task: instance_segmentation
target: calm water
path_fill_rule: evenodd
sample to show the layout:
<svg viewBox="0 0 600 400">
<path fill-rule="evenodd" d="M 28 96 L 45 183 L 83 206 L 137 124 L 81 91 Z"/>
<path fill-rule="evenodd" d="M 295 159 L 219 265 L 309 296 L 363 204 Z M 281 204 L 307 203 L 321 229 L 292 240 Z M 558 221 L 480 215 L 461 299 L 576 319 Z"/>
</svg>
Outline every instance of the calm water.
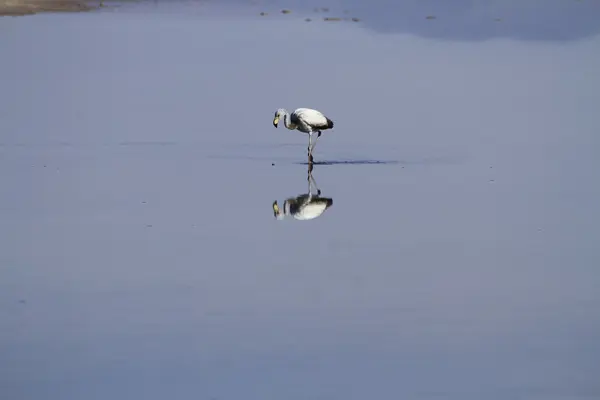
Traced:
<svg viewBox="0 0 600 400">
<path fill-rule="evenodd" d="M 453 7 L 434 1 L 393 7 L 382 0 L 374 5 L 329 1 L 330 14 L 360 17 L 361 21 L 322 22 L 312 2 L 200 4 L 196 2 L 134 4 L 99 12 L 0 19 L 0 395 L 9 400 L 181 399 L 344 399 L 600 399 L 600 290 L 600 178 L 598 105 L 600 101 L 600 11 L 595 2 L 490 1 L 487 8 L 456 0 Z M 306 135 L 271 126 L 274 111 L 278 108 L 312 107 L 324 111 L 337 125 L 318 140 L 312 176 L 333 206 L 313 221 L 276 220 L 270 205 L 307 192 Z"/>
</svg>

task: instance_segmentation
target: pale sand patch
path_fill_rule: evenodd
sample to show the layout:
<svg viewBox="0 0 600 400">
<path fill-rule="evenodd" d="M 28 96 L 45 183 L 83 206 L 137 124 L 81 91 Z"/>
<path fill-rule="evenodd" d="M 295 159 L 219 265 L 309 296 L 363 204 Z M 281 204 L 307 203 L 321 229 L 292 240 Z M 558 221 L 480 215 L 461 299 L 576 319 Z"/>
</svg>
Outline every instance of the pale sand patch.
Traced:
<svg viewBox="0 0 600 400">
<path fill-rule="evenodd" d="M 0 16 L 17 16 L 35 14 L 41 12 L 69 12 L 86 11 L 100 7 L 101 1 L 73 0 L 0 0 Z"/>
</svg>

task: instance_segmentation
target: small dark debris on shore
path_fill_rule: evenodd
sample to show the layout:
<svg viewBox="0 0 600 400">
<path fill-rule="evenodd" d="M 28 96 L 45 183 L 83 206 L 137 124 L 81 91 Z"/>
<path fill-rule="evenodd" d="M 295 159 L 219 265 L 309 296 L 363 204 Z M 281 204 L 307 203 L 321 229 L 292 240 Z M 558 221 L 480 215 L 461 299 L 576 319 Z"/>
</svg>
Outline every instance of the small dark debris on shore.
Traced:
<svg viewBox="0 0 600 400">
<path fill-rule="evenodd" d="M 358 22 L 361 20 L 359 18 L 353 17 L 351 20 L 354 22 Z"/>
<path fill-rule="evenodd" d="M 325 12 L 329 12 L 329 8 L 321 8 L 321 11 Z"/>
<path fill-rule="evenodd" d="M 342 19 L 343 18 L 335 17 L 324 17 L 324 21 L 341 21 Z"/>
<path fill-rule="evenodd" d="M 292 13 L 291 12 L 291 10 L 285 9 L 284 8 L 281 12 L 281 13 L 286 14 Z"/>
<path fill-rule="evenodd" d="M 273 166 L 275 166 L 275 163 L 270 164 Z"/>
<path fill-rule="evenodd" d="M 427 16 L 426 17 L 427 20 L 432 20 L 436 19 L 436 17 L 432 15 L 429 15 Z"/>
<path fill-rule="evenodd" d="M 305 20 L 306 22 L 310 22 L 311 20 L 311 18 L 306 18 Z"/>
<path fill-rule="evenodd" d="M 494 21 L 499 22 L 503 21 L 502 20 L 501 18 L 495 18 Z"/>
<path fill-rule="evenodd" d="M 261 16 L 265 16 L 269 14 L 266 12 L 261 12 L 260 14 Z"/>
</svg>

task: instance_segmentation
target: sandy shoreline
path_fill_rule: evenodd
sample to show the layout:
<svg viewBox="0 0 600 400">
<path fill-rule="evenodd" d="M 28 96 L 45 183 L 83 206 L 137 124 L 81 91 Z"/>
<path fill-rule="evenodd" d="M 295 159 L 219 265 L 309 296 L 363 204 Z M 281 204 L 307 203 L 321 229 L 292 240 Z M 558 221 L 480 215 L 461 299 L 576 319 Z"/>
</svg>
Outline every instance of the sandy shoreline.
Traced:
<svg viewBox="0 0 600 400">
<path fill-rule="evenodd" d="M 88 11 L 100 7 L 100 1 L 72 0 L 0 0 L 0 16 L 18 16 L 29 15 L 44 12 L 73 12 Z"/>
</svg>

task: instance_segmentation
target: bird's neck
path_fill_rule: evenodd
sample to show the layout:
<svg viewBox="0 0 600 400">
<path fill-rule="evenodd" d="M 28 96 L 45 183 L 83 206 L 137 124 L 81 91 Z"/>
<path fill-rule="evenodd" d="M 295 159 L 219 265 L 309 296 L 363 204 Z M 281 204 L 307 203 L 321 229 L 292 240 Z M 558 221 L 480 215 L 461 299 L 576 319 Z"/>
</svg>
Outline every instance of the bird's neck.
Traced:
<svg viewBox="0 0 600 400">
<path fill-rule="evenodd" d="M 296 125 L 291 123 L 290 119 L 289 121 L 290 116 L 287 110 L 283 110 L 283 116 L 284 126 L 288 129 L 292 130 L 296 129 Z"/>
</svg>

